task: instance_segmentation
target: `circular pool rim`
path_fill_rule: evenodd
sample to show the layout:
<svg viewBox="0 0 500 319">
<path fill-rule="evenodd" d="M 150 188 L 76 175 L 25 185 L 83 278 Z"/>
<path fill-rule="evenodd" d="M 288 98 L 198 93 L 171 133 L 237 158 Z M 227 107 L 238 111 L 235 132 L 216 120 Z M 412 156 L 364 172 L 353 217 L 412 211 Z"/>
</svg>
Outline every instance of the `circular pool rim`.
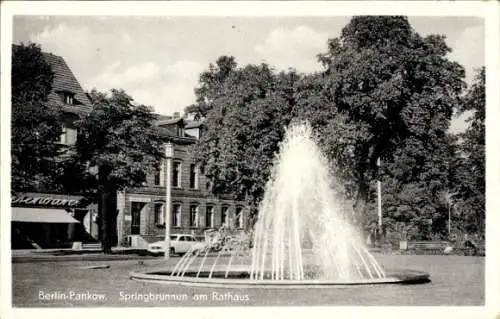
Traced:
<svg viewBox="0 0 500 319">
<path fill-rule="evenodd" d="M 216 288 L 220 287 L 227 288 L 283 288 L 292 289 L 323 288 L 349 286 L 361 286 L 391 284 L 420 284 L 430 282 L 430 278 L 429 274 L 421 271 L 407 269 L 386 271 L 386 277 L 384 278 L 345 280 L 340 279 L 336 280 L 322 280 L 316 279 L 294 280 L 273 280 L 269 279 L 257 280 L 246 278 L 225 278 L 225 272 L 215 272 L 212 278 L 208 278 L 207 274 L 203 272 L 201 277 L 187 275 L 181 276 L 176 275 L 172 276 L 171 271 L 163 269 L 152 270 L 145 272 L 130 272 L 130 278 L 137 281 L 159 283 L 169 285 L 177 285 L 189 287 L 199 287 Z M 231 271 L 231 277 L 241 275 L 248 276 L 248 271 Z"/>
</svg>

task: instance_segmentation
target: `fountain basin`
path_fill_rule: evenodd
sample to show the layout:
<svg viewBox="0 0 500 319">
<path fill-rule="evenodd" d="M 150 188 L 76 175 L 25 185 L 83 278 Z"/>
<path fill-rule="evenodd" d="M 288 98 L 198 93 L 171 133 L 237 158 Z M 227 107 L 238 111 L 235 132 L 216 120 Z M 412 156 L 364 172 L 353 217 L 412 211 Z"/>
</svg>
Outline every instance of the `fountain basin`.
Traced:
<svg viewBox="0 0 500 319">
<path fill-rule="evenodd" d="M 338 279 L 332 280 L 314 279 L 294 280 L 284 279 L 286 280 L 263 279 L 262 280 L 250 279 L 250 272 L 247 270 L 232 270 L 228 272 L 226 278 L 226 271 L 220 269 L 213 271 L 210 278 L 210 272 L 205 270 L 198 273 L 198 271 L 187 271 L 181 276 L 175 275 L 171 276 L 172 270 L 158 269 L 145 272 L 134 272 L 130 273 L 130 279 L 146 282 L 153 282 L 170 285 L 177 285 L 191 287 L 222 288 L 284 288 L 288 289 L 311 288 L 326 288 L 348 286 L 360 286 L 390 284 L 421 284 L 430 282 L 429 274 L 421 271 L 403 269 L 386 271 L 386 277 L 382 278 L 364 279 Z"/>
</svg>

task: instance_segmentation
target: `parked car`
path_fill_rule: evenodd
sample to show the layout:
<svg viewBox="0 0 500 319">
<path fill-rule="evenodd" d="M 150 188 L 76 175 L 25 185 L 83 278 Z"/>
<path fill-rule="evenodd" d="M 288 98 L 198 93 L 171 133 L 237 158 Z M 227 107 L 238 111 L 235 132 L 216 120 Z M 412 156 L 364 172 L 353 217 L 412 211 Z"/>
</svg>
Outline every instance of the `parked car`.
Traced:
<svg viewBox="0 0 500 319">
<path fill-rule="evenodd" d="M 192 247 L 193 252 L 199 251 L 204 249 L 207 247 L 207 243 L 197 241 L 195 236 L 188 234 L 176 234 L 170 236 L 170 246 L 169 251 L 170 255 L 177 254 L 182 255 L 189 251 Z M 163 254 L 167 251 L 165 248 L 165 241 L 158 241 L 153 243 L 149 244 L 147 250 L 154 255 L 158 255 Z"/>
</svg>

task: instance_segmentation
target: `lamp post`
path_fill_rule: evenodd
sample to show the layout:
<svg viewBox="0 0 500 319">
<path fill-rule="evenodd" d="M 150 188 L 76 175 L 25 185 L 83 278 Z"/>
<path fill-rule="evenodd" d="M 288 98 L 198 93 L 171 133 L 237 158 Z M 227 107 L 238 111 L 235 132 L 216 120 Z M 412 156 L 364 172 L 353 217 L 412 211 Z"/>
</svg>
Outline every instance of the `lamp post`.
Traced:
<svg viewBox="0 0 500 319">
<path fill-rule="evenodd" d="M 451 215 L 452 197 L 457 194 L 456 193 L 450 194 L 451 193 L 447 193 L 446 196 L 448 207 L 448 238 L 451 238 Z"/>
<path fill-rule="evenodd" d="M 378 207 L 378 224 L 380 231 L 382 228 L 382 203 L 381 188 L 380 173 L 377 179 L 377 187 Z M 380 156 L 377 160 L 377 165 L 379 171 L 380 169 Z"/>
<path fill-rule="evenodd" d="M 165 260 L 169 260 L 170 256 L 170 239 L 171 213 L 170 215 L 171 209 L 171 187 L 172 183 L 171 178 L 171 173 L 172 160 L 174 152 L 173 144 L 171 142 L 167 142 L 165 146 L 166 167 L 165 171 L 166 173 L 165 184 L 166 182 L 165 205 L 165 248 Z"/>
<path fill-rule="evenodd" d="M 451 238 L 451 204 L 449 201 L 448 206 L 448 238 Z"/>
</svg>

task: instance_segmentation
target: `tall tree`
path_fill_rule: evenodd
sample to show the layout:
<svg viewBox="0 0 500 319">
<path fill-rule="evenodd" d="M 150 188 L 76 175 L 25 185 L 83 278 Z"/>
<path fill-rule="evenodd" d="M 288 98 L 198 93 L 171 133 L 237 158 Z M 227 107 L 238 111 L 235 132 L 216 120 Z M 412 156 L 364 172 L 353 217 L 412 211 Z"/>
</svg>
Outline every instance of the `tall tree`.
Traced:
<svg viewBox="0 0 500 319">
<path fill-rule="evenodd" d="M 55 186 L 53 182 L 58 169 L 58 157 L 61 151 L 61 147 L 58 143 L 62 132 L 59 119 L 59 110 L 54 106 L 47 106 L 49 93 L 51 92 L 54 75 L 49 64 L 44 59 L 40 46 L 33 44 L 22 44 L 12 46 L 12 84 L 11 88 L 12 100 L 11 137 L 11 148 L 12 162 L 11 166 L 12 186 L 12 191 L 51 191 Z"/>
<path fill-rule="evenodd" d="M 215 194 L 233 194 L 238 198 L 248 201 L 254 208 L 263 195 L 265 186 L 279 141 L 283 138 L 284 130 L 292 118 L 294 103 L 293 95 L 294 84 L 300 77 L 294 72 L 276 74 L 265 64 L 248 66 L 231 70 L 225 79 L 214 87 L 210 97 L 201 101 L 211 100 L 210 110 L 207 112 L 204 124 L 206 129 L 195 147 L 195 157 L 203 165 L 205 174 L 212 182 L 212 189 Z M 188 108 L 188 112 L 194 108 Z"/>
<path fill-rule="evenodd" d="M 187 107 L 185 111 L 188 114 L 193 115 L 196 120 L 198 120 L 206 117 L 208 113 L 213 107 L 214 100 L 221 94 L 220 90 L 223 84 L 232 72 L 236 70 L 237 64 L 234 57 L 230 56 L 221 56 L 216 60 L 215 64 L 210 63 L 209 69 L 201 74 L 199 78 L 199 86 L 194 90 L 196 97 L 196 103 Z"/>
<path fill-rule="evenodd" d="M 111 253 L 111 247 L 116 244 L 116 219 L 117 215 L 116 202 L 117 191 L 130 187 L 140 186 L 145 180 L 147 173 L 159 168 L 161 160 L 164 156 L 163 147 L 164 140 L 154 123 L 157 118 L 150 108 L 143 105 L 134 105 L 131 97 L 121 90 L 112 90 L 110 95 L 94 91 L 89 93 L 94 105 L 92 112 L 80 122 L 80 129 L 76 149 L 82 163 L 86 163 L 88 167 L 97 167 L 96 183 L 100 197 L 99 208 L 103 249 L 105 253 Z"/>
<path fill-rule="evenodd" d="M 407 234 L 408 239 L 443 239 L 448 238 L 448 195 L 452 193 L 454 188 L 453 180 L 456 163 L 456 138 L 452 135 L 448 134 L 440 141 L 440 145 L 425 145 L 426 141 L 416 142 L 411 140 L 396 151 L 393 161 L 385 163 L 382 179 L 383 191 L 383 205 L 384 223 L 388 228 L 388 232 L 398 232 L 399 224 L 412 225 L 413 232 Z M 421 158 L 422 153 L 425 157 Z"/>
<path fill-rule="evenodd" d="M 331 154 L 336 154 L 332 158 L 345 180 L 355 182 L 355 205 L 359 217 L 365 215 L 365 210 L 370 194 L 370 185 L 380 173 L 377 164 L 379 157 L 384 162 L 392 162 L 399 149 L 410 144 L 421 153 L 416 159 L 420 167 L 429 151 L 436 147 L 444 137 L 449 126 L 454 107 L 464 86 L 464 69 L 458 64 L 447 59 L 446 55 L 451 51 L 442 36 L 432 35 L 423 38 L 413 30 L 406 17 L 392 16 L 362 16 L 353 18 L 343 29 L 340 37 L 329 40 L 327 53 L 318 56 L 326 69 L 324 73 L 326 97 L 330 103 L 324 105 L 334 109 L 335 116 L 332 122 L 320 129 L 325 137 L 323 145 Z"/>
<path fill-rule="evenodd" d="M 459 112 L 464 112 L 469 111 L 473 113 L 468 120 L 469 125 L 465 132 L 459 135 L 460 139 L 459 150 L 460 158 L 456 173 L 457 185 L 455 198 L 456 202 L 455 208 L 461 215 L 463 230 L 483 234 L 485 229 L 485 79 L 485 68 L 483 67 L 478 73 L 472 86 L 468 91 L 460 105 Z"/>
<path fill-rule="evenodd" d="M 205 124 L 208 131 L 197 147 L 200 160 L 207 164 L 207 174 L 221 191 L 240 187 L 246 191 L 255 186 L 261 190 L 280 140 L 283 136 L 283 128 L 295 117 L 309 120 L 318 133 L 318 139 L 325 153 L 331 160 L 334 170 L 345 186 L 345 195 L 354 201 L 358 220 L 364 224 L 366 217 L 373 218 L 374 214 L 368 214 L 366 205 L 374 199 L 373 185 L 376 179 L 387 175 L 392 178 L 403 178 L 406 184 L 398 185 L 396 189 L 409 194 L 423 188 L 431 193 L 421 196 L 424 201 L 432 195 L 433 201 L 426 202 L 426 214 L 433 216 L 433 212 L 442 211 L 441 207 L 433 209 L 442 191 L 447 189 L 448 149 L 441 149 L 455 106 L 464 87 L 464 68 L 446 58 L 450 50 L 442 36 L 432 35 L 423 38 L 413 30 L 405 17 L 384 16 L 354 17 L 343 29 L 340 37 L 328 41 L 328 53 L 318 55 L 326 70 L 316 74 L 302 75 L 282 73 L 289 81 L 281 81 L 255 66 L 233 69 L 222 83 L 215 85 L 213 98 L 203 99 L 211 102 Z M 259 176 L 255 179 L 248 178 L 245 186 L 243 176 Z M 379 170 L 377 161 L 380 157 L 383 170 Z M 404 165 L 391 165 L 403 159 Z M 405 165 L 412 168 L 408 171 L 401 169 Z M 436 182 L 443 177 L 444 184 Z M 259 198 L 259 192 L 255 192 L 254 198 Z M 276 83 L 288 83 L 282 87 Z M 421 220 L 430 220 L 420 215 Z M 252 166 L 253 161 L 261 163 Z"/>
</svg>

